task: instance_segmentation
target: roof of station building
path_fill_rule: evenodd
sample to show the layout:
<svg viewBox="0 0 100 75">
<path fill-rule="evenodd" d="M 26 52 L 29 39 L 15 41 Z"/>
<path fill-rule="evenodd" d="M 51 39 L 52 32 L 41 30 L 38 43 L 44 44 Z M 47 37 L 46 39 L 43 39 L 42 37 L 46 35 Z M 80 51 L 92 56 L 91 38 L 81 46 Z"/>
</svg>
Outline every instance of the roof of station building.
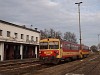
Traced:
<svg viewBox="0 0 100 75">
<path fill-rule="evenodd" d="M 8 24 L 9 25 L 17 27 L 28 30 L 35 32 L 40 33 L 39 31 L 31 29 L 32 28 L 28 28 L 24 25 L 21 26 L 16 24 L 12 23 L 2 20 L 0 20 L 0 23 Z"/>
</svg>

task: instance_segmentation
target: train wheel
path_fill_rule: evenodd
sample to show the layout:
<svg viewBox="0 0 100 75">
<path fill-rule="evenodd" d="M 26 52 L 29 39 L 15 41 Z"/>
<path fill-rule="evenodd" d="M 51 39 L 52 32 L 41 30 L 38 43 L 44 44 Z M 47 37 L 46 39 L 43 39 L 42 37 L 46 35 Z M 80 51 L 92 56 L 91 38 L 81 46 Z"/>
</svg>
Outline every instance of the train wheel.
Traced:
<svg viewBox="0 0 100 75">
<path fill-rule="evenodd" d="M 61 61 L 58 59 L 54 59 L 53 61 L 53 65 L 54 63 L 55 65 L 59 63 Z"/>
<path fill-rule="evenodd" d="M 83 55 L 83 58 L 86 58 L 86 55 Z"/>
<path fill-rule="evenodd" d="M 86 54 L 85 53 L 84 58 L 87 58 L 89 56 Z"/>
<path fill-rule="evenodd" d="M 67 63 L 68 62 L 72 61 L 72 58 L 66 58 Z"/>
</svg>

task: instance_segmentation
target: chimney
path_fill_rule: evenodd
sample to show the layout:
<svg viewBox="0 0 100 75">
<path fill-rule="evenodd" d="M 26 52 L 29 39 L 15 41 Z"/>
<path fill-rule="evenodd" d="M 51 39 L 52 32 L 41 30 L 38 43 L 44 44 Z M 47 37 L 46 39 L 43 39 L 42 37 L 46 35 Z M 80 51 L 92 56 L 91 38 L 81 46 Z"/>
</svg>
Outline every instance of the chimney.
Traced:
<svg viewBox="0 0 100 75">
<path fill-rule="evenodd" d="M 37 31 L 37 28 L 34 29 Z"/>
<path fill-rule="evenodd" d="M 31 25 L 30 27 L 32 30 L 33 25 Z"/>
<path fill-rule="evenodd" d="M 26 28 L 25 24 L 24 26 L 23 24 L 22 27 Z"/>
</svg>

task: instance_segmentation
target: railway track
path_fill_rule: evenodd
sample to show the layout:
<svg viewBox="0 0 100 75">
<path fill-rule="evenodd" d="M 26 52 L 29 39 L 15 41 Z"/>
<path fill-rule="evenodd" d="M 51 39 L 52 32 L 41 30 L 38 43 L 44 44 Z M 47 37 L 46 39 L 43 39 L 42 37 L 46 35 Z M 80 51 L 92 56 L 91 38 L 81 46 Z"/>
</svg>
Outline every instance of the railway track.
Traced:
<svg viewBox="0 0 100 75">
<path fill-rule="evenodd" d="M 7 66 L 11 65 L 14 65 L 19 63 L 19 64 L 27 62 L 35 62 L 39 60 L 40 59 L 25 59 L 21 60 L 17 59 L 18 60 L 8 60 L 0 62 L 0 67 L 5 66 L 9 65 Z"/>
<path fill-rule="evenodd" d="M 14 75 L 18 73 L 19 74 L 22 69 L 23 71 L 27 69 L 33 68 L 37 66 L 41 66 L 39 65 L 42 63 L 37 60 L 18 60 L 16 61 L 10 61 L 0 62 L 0 75 Z"/>
<path fill-rule="evenodd" d="M 95 56 L 91 56 L 85 59 L 81 60 L 77 60 L 72 62 L 61 64 L 59 64 L 59 65 L 44 69 L 38 71 L 34 73 L 26 74 L 29 75 L 33 75 L 31 74 L 36 75 L 92 75 L 91 72 L 93 70 L 100 64 L 100 61 L 97 59 L 100 59 L 100 55 L 93 55 Z M 90 70 L 87 70 L 88 69 Z"/>
<path fill-rule="evenodd" d="M 63 72 L 63 75 L 75 75 L 75 74 L 82 75 L 93 75 L 95 74 L 91 72 L 94 70 L 96 70 L 96 66 L 97 68 L 99 64 L 100 66 L 100 55 L 97 56 L 92 58 L 88 60 L 83 61 L 83 62 L 76 65 L 70 67 L 69 70 L 66 71 L 66 74 Z M 71 68 L 71 69 L 70 70 L 70 68 Z"/>
<path fill-rule="evenodd" d="M 14 62 L 16 61 L 8 62 L 7 64 L 7 62 L 0 64 L 0 75 L 20 75 L 32 72 L 34 72 L 34 71 L 46 68 L 53 66 L 54 65 L 45 65 L 40 62 L 41 61 L 36 60 L 34 61 L 20 61 Z"/>
<path fill-rule="evenodd" d="M 1 75 L 32 75 L 33 74 L 33 75 L 70 75 L 70 74 L 73 75 L 73 74 L 84 74 L 84 75 L 89 75 L 90 74 L 91 75 L 91 71 L 94 70 L 97 67 L 97 65 L 99 65 L 100 61 L 99 60 L 97 61 L 98 58 L 100 59 L 100 55 L 95 55 L 95 56 L 93 55 L 93 56 L 89 56 L 88 58 L 82 60 L 76 60 L 77 61 L 69 62 L 69 63 L 63 63 L 63 64 L 59 64 L 59 65 L 52 65 L 52 64 L 44 65 L 44 64 L 41 64 L 41 62 L 38 61 L 34 61 L 34 62 L 32 61 L 31 63 L 30 61 L 26 61 L 26 62 L 17 62 L 17 64 L 15 64 L 13 63 L 11 64 L 10 63 L 8 65 L 6 64 L 6 65 L 3 64 L 3 65 L 0 66 L 0 73 Z M 41 71 L 43 71 L 44 73 L 43 74 L 41 74 Z M 68 66 L 65 66 L 65 64 L 67 64 Z M 88 69 L 90 70 L 87 70 L 87 67 L 89 67 Z M 45 74 L 45 71 L 46 71 L 46 74 Z M 50 73 L 50 74 L 47 74 L 47 73 Z M 93 64 L 93 65 L 90 65 Z M 88 66 L 86 67 L 86 66 Z M 59 68 L 61 68 L 59 69 Z M 53 71 L 53 70 L 55 70 Z M 49 72 L 49 71 L 51 71 Z M 57 72 L 55 73 L 55 72 Z M 95 61 L 96 61 L 96 62 Z M 90 67 L 91 67 L 91 68 Z M 40 72 L 39 72 L 40 71 Z M 56 74 L 57 73 L 57 74 Z"/>
<path fill-rule="evenodd" d="M 100 64 L 100 56 L 97 57 L 92 59 L 91 59 L 87 62 L 75 67 L 73 67 L 75 68 L 68 73 L 72 73 L 77 74 L 90 75 L 94 75 L 93 70 L 96 70 L 96 66 L 97 68 Z"/>
</svg>

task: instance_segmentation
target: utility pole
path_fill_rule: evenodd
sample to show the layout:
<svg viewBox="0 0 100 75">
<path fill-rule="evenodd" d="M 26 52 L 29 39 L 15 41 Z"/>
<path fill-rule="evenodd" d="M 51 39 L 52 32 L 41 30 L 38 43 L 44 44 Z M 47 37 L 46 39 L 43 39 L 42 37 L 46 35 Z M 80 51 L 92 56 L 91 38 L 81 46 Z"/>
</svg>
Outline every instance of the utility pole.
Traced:
<svg viewBox="0 0 100 75">
<path fill-rule="evenodd" d="M 84 2 L 80 2 L 78 3 L 74 3 L 78 5 L 78 9 L 79 17 L 79 28 L 80 40 L 79 38 L 80 42 L 80 50 L 82 50 L 82 44 L 81 39 L 82 41 L 81 36 L 81 30 L 80 19 L 80 4 Z"/>
</svg>

